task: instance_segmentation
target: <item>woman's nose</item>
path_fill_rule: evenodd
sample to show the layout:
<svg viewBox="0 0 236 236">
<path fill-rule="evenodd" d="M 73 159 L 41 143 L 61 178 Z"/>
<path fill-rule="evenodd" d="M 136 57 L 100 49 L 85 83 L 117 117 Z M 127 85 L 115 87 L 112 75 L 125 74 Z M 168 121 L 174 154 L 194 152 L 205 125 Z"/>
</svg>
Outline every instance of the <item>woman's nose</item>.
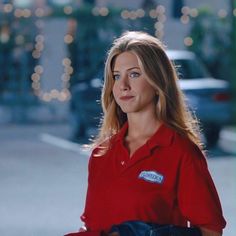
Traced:
<svg viewBox="0 0 236 236">
<path fill-rule="evenodd" d="M 125 75 L 126 76 L 122 76 L 120 80 L 120 89 L 121 91 L 125 90 L 129 90 L 130 88 L 130 84 L 127 76 Z"/>
</svg>

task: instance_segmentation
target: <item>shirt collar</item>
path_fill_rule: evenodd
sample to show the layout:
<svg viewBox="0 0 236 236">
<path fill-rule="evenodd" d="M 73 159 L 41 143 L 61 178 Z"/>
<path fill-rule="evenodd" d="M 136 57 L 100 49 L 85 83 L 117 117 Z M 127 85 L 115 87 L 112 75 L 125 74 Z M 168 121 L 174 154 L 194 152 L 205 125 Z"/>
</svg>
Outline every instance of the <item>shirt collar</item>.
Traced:
<svg viewBox="0 0 236 236">
<path fill-rule="evenodd" d="M 116 133 L 115 141 L 123 141 L 127 131 L 128 127 L 128 122 L 126 121 L 125 123 L 117 134 Z"/>
<path fill-rule="evenodd" d="M 162 123 L 161 125 L 151 138 L 147 141 L 147 144 L 149 147 L 151 149 L 157 146 L 164 147 L 170 146 L 172 142 L 174 135 L 174 130 L 167 126 L 166 124 Z"/>
<path fill-rule="evenodd" d="M 166 124 L 162 123 L 161 125 L 154 134 L 146 143 L 148 145 L 149 149 L 151 149 L 157 146 L 163 147 L 171 145 L 175 131 L 168 126 Z M 127 132 L 128 126 L 128 122 L 126 122 L 122 127 L 120 131 L 116 134 L 115 141 L 122 141 L 122 143 Z"/>
</svg>

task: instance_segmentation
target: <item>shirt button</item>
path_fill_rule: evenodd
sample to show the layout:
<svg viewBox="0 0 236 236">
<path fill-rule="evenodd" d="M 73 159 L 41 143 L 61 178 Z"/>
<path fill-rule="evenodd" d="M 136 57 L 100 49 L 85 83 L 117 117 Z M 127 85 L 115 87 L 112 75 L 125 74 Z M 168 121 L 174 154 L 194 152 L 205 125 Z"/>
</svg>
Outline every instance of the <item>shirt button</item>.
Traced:
<svg viewBox="0 0 236 236">
<path fill-rule="evenodd" d="M 121 162 L 122 167 L 125 163 L 125 161 L 121 161 Z"/>
</svg>

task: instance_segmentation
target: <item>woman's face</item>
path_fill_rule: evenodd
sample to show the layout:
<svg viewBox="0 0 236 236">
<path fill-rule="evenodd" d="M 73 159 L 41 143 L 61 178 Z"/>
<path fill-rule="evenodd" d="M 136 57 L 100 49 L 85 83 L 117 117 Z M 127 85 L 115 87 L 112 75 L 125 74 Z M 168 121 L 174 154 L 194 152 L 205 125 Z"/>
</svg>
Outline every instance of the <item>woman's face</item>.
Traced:
<svg viewBox="0 0 236 236">
<path fill-rule="evenodd" d="M 114 64 L 114 68 L 112 72 L 114 81 L 113 90 L 113 95 L 117 104 L 118 104 L 124 113 L 134 113 L 146 111 L 155 110 L 156 104 L 156 93 L 154 89 L 148 82 L 145 77 L 144 73 L 141 69 L 137 56 L 131 52 L 125 52 L 118 55 L 115 60 Z"/>
</svg>

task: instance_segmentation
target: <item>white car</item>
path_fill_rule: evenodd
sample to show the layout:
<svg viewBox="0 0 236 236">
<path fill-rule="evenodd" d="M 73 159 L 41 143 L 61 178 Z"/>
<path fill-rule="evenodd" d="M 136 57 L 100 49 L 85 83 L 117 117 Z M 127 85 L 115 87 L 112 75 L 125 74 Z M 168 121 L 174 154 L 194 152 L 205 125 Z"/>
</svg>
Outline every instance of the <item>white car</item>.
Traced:
<svg viewBox="0 0 236 236">
<path fill-rule="evenodd" d="M 204 65 L 199 60 L 196 55 L 192 52 L 183 50 L 168 50 L 167 53 L 168 57 L 174 62 L 180 78 L 180 86 L 186 96 L 187 102 L 191 109 L 195 113 L 197 117 L 200 121 L 202 128 L 208 147 L 216 145 L 219 138 L 220 131 L 224 125 L 228 124 L 231 120 L 231 107 L 229 82 L 222 80 L 217 79 L 212 77 L 209 72 Z"/>
</svg>

